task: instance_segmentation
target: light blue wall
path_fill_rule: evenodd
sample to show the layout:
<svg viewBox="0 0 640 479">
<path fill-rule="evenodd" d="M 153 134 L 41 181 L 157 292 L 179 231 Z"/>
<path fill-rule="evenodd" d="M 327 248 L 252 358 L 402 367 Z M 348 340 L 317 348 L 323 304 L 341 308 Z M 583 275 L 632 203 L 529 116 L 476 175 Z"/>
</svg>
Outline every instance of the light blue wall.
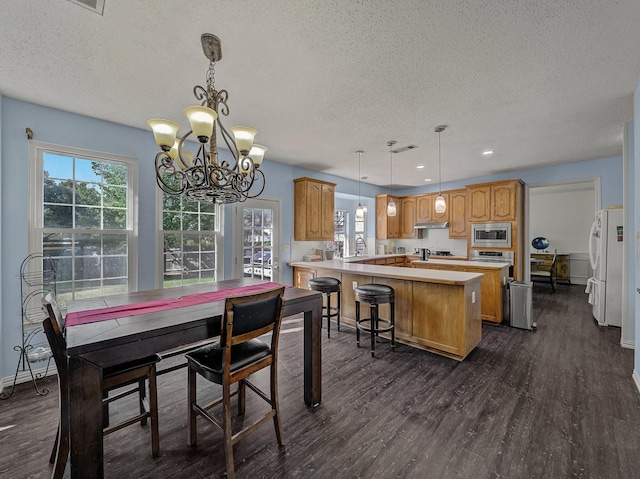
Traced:
<svg viewBox="0 0 640 479">
<path fill-rule="evenodd" d="M 31 127 L 36 140 L 132 157 L 139 160 L 139 227 L 138 290 L 155 288 L 156 249 L 156 187 L 153 163 L 157 148 L 149 131 L 129 127 L 69 113 L 0 96 L 0 191 L 2 206 L 0 229 L 1 270 L 0 323 L 0 377 L 12 376 L 16 359 L 13 346 L 20 343 L 20 306 L 18 273 L 21 260 L 27 255 L 28 209 L 28 145 L 24 128 Z M 622 204 L 622 159 L 617 157 L 553 167 L 518 171 L 513 173 L 465 180 L 443 184 L 443 189 L 451 189 L 474 183 L 521 177 L 525 182 L 533 184 L 596 177 L 602 177 L 602 204 Z M 267 178 L 264 196 L 282 198 L 282 237 L 285 241 L 293 235 L 293 178 L 308 176 L 334 182 L 338 193 L 358 195 L 358 182 L 279 163 L 266 159 L 262 167 Z M 368 236 L 375 236 L 375 195 L 390 191 L 363 183 L 361 187 L 361 195 L 368 198 L 369 220 Z M 231 206 L 225 206 L 223 235 L 232 231 Z M 291 285 L 292 269 L 283 265 L 281 281 Z M 226 236 L 224 244 L 225 258 L 231 258 L 232 240 Z M 231 261 L 226 260 L 223 278 L 232 278 Z M 430 191 L 427 189 L 412 189 L 395 193 L 399 195 Z M 282 265 L 291 259 L 281 253 Z M 637 124 L 634 137 L 640 137 Z M 640 184 L 640 179 L 636 170 L 636 184 Z M 640 224 L 636 208 L 636 225 Z M 640 162 L 636 152 L 636 165 Z M 221 151 L 222 156 L 230 153 Z"/>
<path fill-rule="evenodd" d="M 636 236 L 640 231 L 640 193 L 638 189 L 640 186 L 640 120 L 634 117 L 633 128 L 633 135 L 634 145 L 639 145 L 633 152 L 633 182 L 630 186 L 630 191 L 633 195 L 633 202 L 634 214 L 632 226 L 627 233 L 627 238 L 629 238 L 634 257 L 629 269 L 633 269 L 635 276 L 635 281 L 629 283 L 628 294 L 635 298 L 635 316 L 636 320 L 635 339 L 634 375 L 636 382 L 636 386 L 640 389 L 640 329 L 637 325 L 640 314 L 640 295 L 635 290 L 640 287 L 640 262 L 637 257 L 640 246 L 636 240 Z M 638 83 L 634 96 L 634 110 L 636 117 L 640 112 L 640 83 Z"/>
<path fill-rule="evenodd" d="M 533 185 L 549 183 L 570 181 L 580 179 L 601 178 L 601 203 L 603 207 L 610 205 L 623 205 L 623 160 L 622 155 L 608 158 L 533 169 L 520 170 L 498 175 L 472 178 L 442 184 L 442 190 L 447 190 L 463 188 L 467 185 L 492 181 L 496 181 L 519 178 L 523 180 L 526 184 Z M 413 194 L 437 191 L 437 184 L 433 186 L 407 189 L 398 192 L 399 196 Z"/>
</svg>

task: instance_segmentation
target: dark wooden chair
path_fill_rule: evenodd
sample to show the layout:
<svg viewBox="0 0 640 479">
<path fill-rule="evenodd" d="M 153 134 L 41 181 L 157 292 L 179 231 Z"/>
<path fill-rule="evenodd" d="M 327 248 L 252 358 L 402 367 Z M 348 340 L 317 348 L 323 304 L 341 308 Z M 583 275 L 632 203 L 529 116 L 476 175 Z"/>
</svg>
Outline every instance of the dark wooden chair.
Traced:
<svg viewBox="0 0 640 479">
<path fill-rule="evenodd" d="M 531 281 L 536 282 L 549 282 L 551 286 L 553 293 L 556 292 L 555 288 L 555 284 L 557 276 L 557 249 L 556 249 L 553 256 L 552 261 L 548 269 L 543 269 L 531 272 Z"/>
<path fill-rule="evenodd" d="M 278 444 L 283 447 L 283 437 L 279 413 L 277 375 L 278 341 L 283 312 L 283 301 L 284 287 L 255 294 L 226 298 L 220 341 L 187 354 L 188 370 L 188 446 L 195 446 L 197 441 L 196 421 L 198 414 L 223 430 L 227 475 L 230 479 L 235 477 L 234 468 L 233 445 L 246 435 L 268 420 L 273 419 Z M 231 397 L 238 395 L 238 415 L 243 416 L 245 411 L 246 387 L 248 387 L 270 405 L 270 411 L 250 425 L 243 424 L 242 430 L 233 434 L 231 416 Z M 222 386 L 223 397 L 205 405 L 198 404 L 196 400 L 196 373 L 208 380 Z M 267 367 L 270 367 L 270 394 L 265 393 L 247 379 L 251 374 Z M 213 407 L 222 404 L 222 416 L 216 416 L 209 412 Z M 264 342 L 257 337 L 271 332 L 270 345 Z M 232 392 L 230 386 L 238 382 L 238 387 Z"/>
<path fill-rule="evenodd" d="M 144 427 L 150 418 L 151 427 L 152 457 L 159 456 L 158 412 L 156 375 L 156 362 L 160 359 L 156 354 L 139 360 L 108 368 L 103 371 L 103 410 L 107 415 L 102 422 L 106 424 L 102 434 L 106 435 L 138 422 Z M 41 301 L 48 315 L 43 322 L 44 330 L 52 351 L 58 374 L 60 412 L 58 429 L 50 459 L 54 465 L 52 479 L 62 478 L 64 473 L 69 453 L 69 385 L 68 362 L 64 332 L 64 318 L 53 293 L 49 292 Z M 139 396 L 140 413 L 115 425 L 108 425 L 108 405 L 112 402 L 137 392 Z M 134 384 L 134 386 L 109 397 L 109 391 Z M 146 396 L 146 383 L 147 379 L 149 383 L 149 397 Z"/>
</svg>

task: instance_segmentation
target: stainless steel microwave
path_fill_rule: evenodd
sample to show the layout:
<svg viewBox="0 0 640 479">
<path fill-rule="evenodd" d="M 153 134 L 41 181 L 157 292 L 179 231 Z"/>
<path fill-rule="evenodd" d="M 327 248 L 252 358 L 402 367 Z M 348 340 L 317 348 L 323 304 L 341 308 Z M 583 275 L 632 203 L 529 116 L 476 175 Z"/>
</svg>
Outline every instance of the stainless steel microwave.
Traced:
<svg viewBox="0 0 640 479">
<path fill-rule="evenodd" d="M 511 248 L 511 223 L 472 223 L 472 238 L 471 245 L 472 247 Z"/>
</svg>

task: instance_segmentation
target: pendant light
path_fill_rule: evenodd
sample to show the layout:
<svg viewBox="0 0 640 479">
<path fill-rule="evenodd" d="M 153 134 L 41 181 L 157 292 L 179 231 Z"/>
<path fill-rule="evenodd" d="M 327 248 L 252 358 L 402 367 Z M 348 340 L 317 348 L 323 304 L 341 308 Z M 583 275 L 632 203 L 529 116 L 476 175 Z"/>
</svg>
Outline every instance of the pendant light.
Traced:
<svg viewBox="0 0 640 479">
<path fill-rule="evenodd" d="M 396 140 L 391 140 L 386 143 L 389 147 L 390 153 L 390 168 L 391 172 L 390 176 L 391 182 L 391 191 L 393 196 L 393 154 L 392 147 L 396 144 Z M 387 208 L 387 216 L 392 216 L 390 217 L 396 216 L 397 212 L 396 203 L 391 195 Z"/>
<path fill-rule="evenodd" d="M 361 202 L 361 192 L 360 188 L 361 184 L 361 154 L 365 152 L 362 150 L 357 150 L 356 153 L 358 156 L 358 192 L 359 202 L 355 214 L 355 219 L 359 221 L 363 220 L 366 212 Z"/>
<path fill-rule="evenodd" d="M 446 125 L 436 126 L 435 130 L 438 134 L 438 139 L 439 153 L 438 157 L 439 177 L 439 192 L 436 198 L 435 203 L 435 212 L 439 214 L 443 214 L 446 210 L 446 203 L 445 199 L 442 195 L 441 190 L 441 152 L 440 137 L 440 133 L 446 129 Z"/>
</svg>

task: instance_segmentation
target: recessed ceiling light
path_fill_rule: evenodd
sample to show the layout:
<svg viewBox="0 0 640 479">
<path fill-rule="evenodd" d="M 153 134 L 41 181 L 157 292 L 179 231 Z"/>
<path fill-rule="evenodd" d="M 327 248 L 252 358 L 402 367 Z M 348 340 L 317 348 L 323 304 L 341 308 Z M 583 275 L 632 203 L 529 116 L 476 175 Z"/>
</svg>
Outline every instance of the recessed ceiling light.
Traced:
<svg viewBox="0 0 640 479">
<path fill-rule="evenodd" d="M 431 178 L 427 178 L 423 181 L 428 182 L 432 181 L 432 179 Z"/>
<path fill-rule="evenodd" d="M 423 165 L 419 165 L 415 167 L 418 169 L 422 169 L 426 167 Z"/>
<path fill-rule="evenodd" d="M 486 155 L 490 155 L 494 153 L 494 150 L 486 150 L 481 153 L 486 156 Z"/>
</svg>

